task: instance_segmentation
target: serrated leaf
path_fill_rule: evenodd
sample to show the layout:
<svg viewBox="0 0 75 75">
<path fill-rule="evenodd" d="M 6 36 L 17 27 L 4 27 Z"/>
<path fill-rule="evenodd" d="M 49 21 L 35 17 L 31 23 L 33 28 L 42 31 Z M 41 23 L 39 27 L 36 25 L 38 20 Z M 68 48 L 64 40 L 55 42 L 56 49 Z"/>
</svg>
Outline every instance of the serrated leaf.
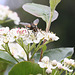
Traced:
<svg viewBox="0 0 75 75">
<path fill-rule="evenodd" d="M 50 21 L 49 20 L 50 14 L 50 7 L 45 5 L 38 4 L 34 3 L 27 3 L 25 4 L 24 4 L 22 8 L 27 12 L 37 17 L 43 18 L 42 19 L 46 22 Z M 56 20 L 58 16 L 58 12 L 56 11 L 54 11 L 54 15 L 53 16 L 52 21 Z"/>
<path fill-rule="evenodd" d="M 7 52 L 1 51 L 0 52 L 0 58 L 5 60 L 9 62 L 16 63 L 17 63 Z"/>
<path fill-rule="evenodd" d="M 53 49 L 50 49 L 44 52 L 43 56 L 47 56 L 51 59 L 49 60 L 55 60 L 60 61 L 67 57 L 72 56 L 73 52 L 74 52 L 74 48 L 57 48 Z M 40 53 L 36 53 L 34 57 L 37 63 L 38 60 L 39 62 L 40 54 Z"/>
<path fill-rule="evenodd" d="M 61 0 L 50 0 L 50 3 L 51 11 L 54 11 L 56 7 Z"/>
<path fill-rule="evenodd" d="M 27 62 L 21 62 L 17 64 L 13 67 L 9 73 L 9 75 L 28 75 L 32 74 L 33 75 L 37 75 L 38 73 L 42 74 L 43 71 L 42 68 L 40 68 L 38 64 L 26 61 Z"/>
</svg>

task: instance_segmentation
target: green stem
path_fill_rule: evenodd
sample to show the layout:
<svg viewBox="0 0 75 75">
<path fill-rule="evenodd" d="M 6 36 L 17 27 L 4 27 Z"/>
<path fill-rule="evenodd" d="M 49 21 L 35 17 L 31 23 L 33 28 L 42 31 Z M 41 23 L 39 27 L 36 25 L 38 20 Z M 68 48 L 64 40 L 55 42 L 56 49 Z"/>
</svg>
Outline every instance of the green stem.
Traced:
<svg viewBox="0 0 75 75">
<path fill-rule="evenodd" d="M 69 72 L 69 75 L 71 75 L 71 72 Z"/>
<path fill-rule="evenodd" d="M 72 74 L 75 75 L 75 72 Z"/>
<path fill-rule="evenodd" d="M 51 11 L 49 21 L 50 22 L 46 21 L 46 32 L 48 32 L 50 28 L 53 15 L 54 11 Z M 41 48 L 40 60 L 39 60 L 40 62 L 43 56 L 43 50 Z M 46 41 L 44 39 L 43 45 Z"/>
<path fill-rule="evenodd" d="M 47 26 L 46 24 L 46 32 L 48 32 L 50 28 L 53 15 L 54 11 L 50 13 L 50 15 L 49 22 L 46 22 Z"/>
<path fill-rule="evenodd" d="M 6 23 L 12 21 L 14 21 L 10 19 L 8 20 L 7 20 L 3 23 Z"/>
<path fill-rule="evenodd" d="M 67 69 L 66 71 L 66 75 L 67 75 Z"/>
<path fill-rule="evenodd" d="M 60 73 L 58 74 L 61 75 L 61 74 L 63 71 L 62 69 Z"/>
<path fill-rule="evenodd" d="M 19 62 L 12 54 L 8 52 L 10 55 L 11 57 L 12 55 L 13 59 L 15 59 L 17 62 L 18 64 Z"/>
<path fill-rule="evenodd" d="M 28 54 L 30 50 L 30 42 L 28 45 Z"/>
<path fill-rule="evenodd" d="M 24 44 L 26 46 L 23 42 L 22 38 L 21 40 L 22 44 L 20 43 L 19 39 L 15 41 L 24 49 L 24 50 L 27 55 L 27 51 L 25 47 L 24 48 Z"/>
<path fill-rule="evenodd" d="M 27 55 L 27 61 L 29 61 L 29 54 L 30 48 L 30 44 L 28 44 Z"/>
<path fill-rule="evenodd" d="M 36 44 L 34 42 L 30 48 L 29 52 L 34 48 Z"/>
<path fill-rule="evenodd" d="M 30 59 L 31 60 L 34 56 L 36 52 L 36 51 L 35 49 Z"/>
<path fill-rule="evenodd" d="M 5 53 L 5 50 L 0 49 L 0 51 L 4 51 Z"/>
<path fill-rule="evenodd" d="M 31 60 L 37 51 L 42 48 L 42 47 L 50 42 L 51 41 L 46 41 L 45 43 L 37 47 L 34 51 L 30 59 Z"/>
<path fill-rule="evenodd" d="M 57 71 L 57 69 L 54 74 L 55 75 L 56 75 Z"/>
<path fill-rule="evenodd" d="M 46 75 L 45 68 L 43 68 L 43 75 Z"/>
<path fill-rule="evenodd" d="M 29 61 L 29 52 L 27 55 L 27 61 Z"/>
</svg>

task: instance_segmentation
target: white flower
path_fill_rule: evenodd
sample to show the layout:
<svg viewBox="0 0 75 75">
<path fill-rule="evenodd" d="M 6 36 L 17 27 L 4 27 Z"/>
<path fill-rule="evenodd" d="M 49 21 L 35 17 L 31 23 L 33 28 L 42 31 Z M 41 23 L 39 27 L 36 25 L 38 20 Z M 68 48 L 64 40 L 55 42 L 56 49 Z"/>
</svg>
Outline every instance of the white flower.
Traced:
<svg viewBox="0 0 75 75">
<path fill-rule="evenodd" d="M 9 38 L 5 37 L 4 37 L 3 41 L 4 43 L 8 43 L 9 42 Z"/>
<path fill-rule="evenodd" d="M 48 56 L 44 56 L 41 61 L 45 63 L 49 63 L 49 57 Z"/>
<path fill-rule="evenodd" d="M 44 56 L 41 61 L 42 62 L 38 62 L 38 63 L 41 68 L 47 68 L 49 65 L 49 57 L 48 56 Z"/>
<path fill-rule="evenodd" d="M 68 64 L 69 60 L 70 59 L 66 58 L 64 59 L 64 63 Z"/>
<path fill-rule="evenodd" d="M 44 39 L 54 41 L 56 41 L 60 38 L 57 36 L 53 33 L 49 32 L 41 31 L 42 35 L 43 33 Z"/>
<path fill-rule="evenodd" d="M 58 62 L 57 65 L 58 69 L 62 69 L 63 68 L 62 64 Z"/>
<path fill-rule="evenodd" d="M 42 68 L 46 68 L 50 65 L 48 63 L 40 62 L 38 62 L 39 66 Z"/>
<path fill-rule="evenodd" d="M 7 35 L 9 31 L 9 27 L 4 27 L 0 28 L 0 35 Z"/>
<path fill-rule="evenodd" d="M 10 7 L 6 6 L 0 5 L 0 20 L 4 20 L 7 16 L 9 8 Z"/>
<path fill-rule="evenodd" d="M 57 61 L 55 60 L 54 60 L 50 63 L 54 66 L 58 65 L 57 64 Z"/>
<path fill-rule="evenodd" d="M 47 37 L 53 41 L 56 41 L 60 38 L 55 35 L 56 34 L 50 33 L 49 33 L 48 32 Z"/>
<path fill-rule="evenodd" d="M 72 59 L 69 60 L 69 65 L 70 65 L 74 64 L 74 60 Z"/>
<path fill-rule="evenodd" d="M 18 25 L 19 25 L 20 19 L 18 16 L 19 15 L 15 12 L 10 11 L 8 14 L 8 18 L 9 18 L 14 21 L 15 24 Z"/>
<path fill-rule="evenodd" d="M 10 51 L 14 57 L 19 59 L 19 57 L 21 57 L 25 59 L 26 60 L 27 60 L 27 56 L 25 52 L 21 46 L 17 43 L 8 43 L 10 50 Z M 29 57 L 31 57 L 31 53 L 30 52 Z"/>
<path fill-rule="evenodd" d="M 49 75 L 50 72 L 51 74 L 52 72 L 51 68 L 47 68 L 46 71 Z"/>
<path fill-rule="evenodd" d="M 73 72 L 73 70 L 68 68 L 68 67 L 63 66 L 62 68 L 65 70 L 70 71 L 68 72 Z"/>
</svg>

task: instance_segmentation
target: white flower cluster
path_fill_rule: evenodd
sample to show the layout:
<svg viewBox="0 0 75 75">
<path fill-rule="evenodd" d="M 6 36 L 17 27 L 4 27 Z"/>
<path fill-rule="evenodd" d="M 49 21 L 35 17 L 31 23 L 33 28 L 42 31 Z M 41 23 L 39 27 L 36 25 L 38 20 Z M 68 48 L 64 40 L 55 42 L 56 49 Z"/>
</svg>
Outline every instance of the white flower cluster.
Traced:
<svg viewBox="0 0 75 75">
<path fill-rule="evenodd" d="M 51 74 L 53 69 L 57 69 L 58 68 L 60 70 L 65 70 L 66 71 L 67 70 L 69 72 L 73 72 L 73 67 L 75 67 L 75 61 L 72 59 L 65 58 L 63 62 L 62 63 L 55 61 L 57 60 L 50 61 L 48 56 L 44 56 L 41 61 L 42 62 L 38 62 L 39 66 L 42 68 L 46 68 L 46 72 L 49 74 L 50 72 Z"/>
<path fill-rule="evenodd" d="M 40 30 L 37 32 L 33 32 L 33 30 L 29 30 L 26 28 L 15 28 L 10 30 L 9 27 L 2 27 L 4 28 L 0 28 L 0 41 L 2 41 L 6 43 L 9 42 L 13 42 L 17 39 L 22 38 L 25 43 L 25 44 L 34 43 L 39 43 L 41 39 L 43 40 L 44 39 L 52 41 L 56 41 L 60 38 L 58 37 L 54 34 L 49 32 L 47 33 L 44 31 Z"/>
<path fill-rule="evenodd" d="M 21 57 L 25 59 L 26 61 L 27 59 L 27 57 L 25 52 L 21 46 L 17 43 L 16 44 L 16 40 L 19 40 L 17 39 L 21 40 L 22 37 L 24 43 L 27 45 L 31 43 L 39 43 L 41 39 L 43 42 L 44 39 L 52 41 L 55 41 L 59 39 L 59 37 L 58 37 L 54 34 L 49 32 L 49 33 L 46 34 L 46 32 L 41 30 L 40 30 L 37 32 L 33 32 L 33 30 L 29 30 L 26 28 L 14 28 L 10 30 L 9 27 L 3 27 L 1 28 L 0 29 L 0 49 L 4 50 L 2 46 L 3 43 L 5 46 L 5 43 L 8 43 L 10 50 L 10 51 L 15 58 L 17 58 Z M 28 56 L 31 57 L 31 54 Z"/>
<path fill-rule="evenodd" d="M 14 21 L 15 24 L 18 25 L 20 21 L 20 18 L 19 18 L 17 13 L 10 10 L 8 6 L 6 6 L 0 5 L 0 21 L 6 20 L 8 18 Z"/>
</svg>

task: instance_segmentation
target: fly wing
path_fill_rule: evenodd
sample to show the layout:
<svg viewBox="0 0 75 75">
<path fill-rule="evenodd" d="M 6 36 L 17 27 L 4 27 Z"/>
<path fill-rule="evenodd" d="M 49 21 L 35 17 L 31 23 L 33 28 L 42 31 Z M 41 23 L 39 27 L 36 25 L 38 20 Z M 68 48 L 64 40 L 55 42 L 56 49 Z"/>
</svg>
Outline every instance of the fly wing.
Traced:
<svg viewBox="0 0 75 75">
<path fill-rule="evenodd" d="M 27 27 L 31 27 L 31 24 L 29 23 L 20 22 L 20 24 Z"/>
<path fill-rule="evenodd" d="M 39 19 L 37 19 L 33 21 L 34 26 L 35 25 L 38 25 L 39 21 Z"/>
</svg>

